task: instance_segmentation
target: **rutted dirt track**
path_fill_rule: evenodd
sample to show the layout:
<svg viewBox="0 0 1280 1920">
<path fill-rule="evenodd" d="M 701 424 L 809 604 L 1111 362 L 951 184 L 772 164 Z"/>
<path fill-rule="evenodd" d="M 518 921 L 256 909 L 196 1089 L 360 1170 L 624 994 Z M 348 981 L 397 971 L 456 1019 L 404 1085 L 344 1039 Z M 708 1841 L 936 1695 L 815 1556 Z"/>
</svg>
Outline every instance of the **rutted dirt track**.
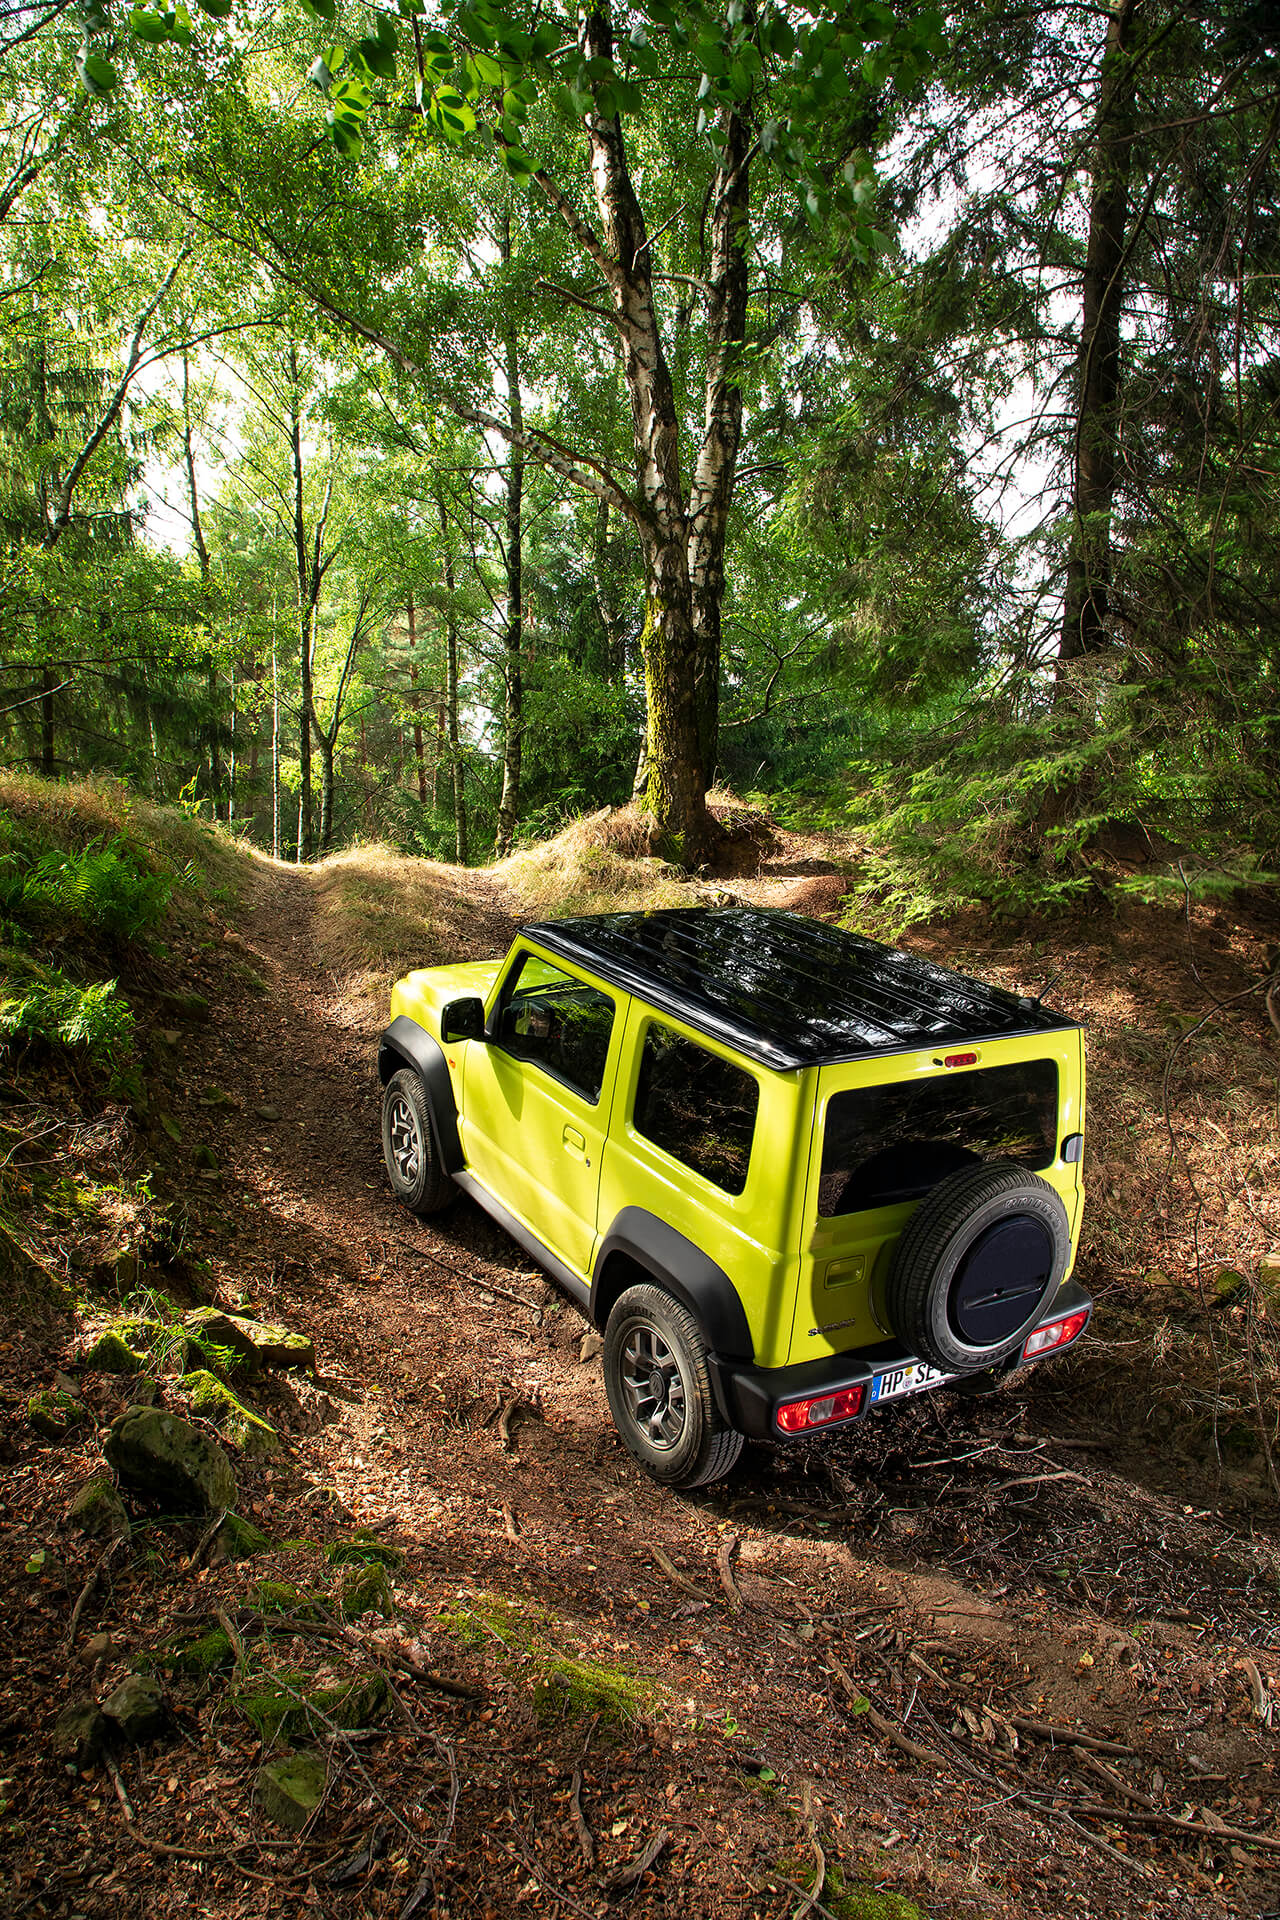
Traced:
<svg viewBox="0 0 1280 1920">
<path fill-rule="evenodd" d="M 1276 1735 L 1258 1715 L 1279 1678 L 1275 1547 L 1168 1490 L 1048 1393 L 964 1404 L 933 1395 L 811 1452 L 750 1451 L 732 1480 L 694 1498 L 662 1493 L 634 1468 L 611 1431 L 597 1360 L 579 1358 L 586 1323 L 466 1199 L 427 1225 L 395 1210 L 381 1168 L 373 1036 L 318 961 L 308 878 L 265 868 L 241 929 L 270 993 L 217 1000 L 211 1025 L 187 1035 L 186 1083 L 223 1087 L 240 1103 L 201 1116 L 224 1173 L 204 1198 L 213 1284 L 315 1334 L 322 1392 L 275 1390 L 290 1460 L 241 1475 L 268 1531 L 322 1534 L 335 1503 L 406 1551 L 405 1628 L 434 1669 L 483 1688 L 485 1705 L 414 1695 L 415 1734 L 399 1727 L 352 1751 L 326 1845 L 351 1851 L 374 1819 L 402 1817 L 425 1841 L 447 1829 L 449 1755 L 459 1800 L 423 1913 L 588 1915 L 777 1916 L 807 1911 L 798 1886 L 826 1861 L 825 1911 L 892 1920 L 903 1909 L 841 1906 L 840 1886 L 895 1890 L 930 1915 L 1261 1915 L 1280 1908 Z M 399 1911 L 423 1858 L 397 1837 L 382 1865 L 341 1893 L 322 1880 L 264 1883 L 151 1855 L 138 1901 L 139 1856 L 123 1836 L 109 1887 L 80 1872 L 27 1891 L 23 1912 Z M 133 1759 L 130 1791 L 151 1841 L 220 1841 L 263 1872 L 244 1766 L 227 1748 L 222 1799 L 175 1830 L 161 1786 L 171 1759 Z M 531 1642 L 642 1679 L 647 1710 L 630 1729 L 533 1698 Z M 469 1639 L 440 1616 L 478 1592 L 527 1604 L 525 1641 L 484 1601 Z M 498 954 L 510 936 L 502 901 L 472 876 Z M 663 1833 L 666 1841 L 637 1883 L 609 1886 Z M 296 1875 L 314 1858 L 283 1855 Z"/>
</svg>

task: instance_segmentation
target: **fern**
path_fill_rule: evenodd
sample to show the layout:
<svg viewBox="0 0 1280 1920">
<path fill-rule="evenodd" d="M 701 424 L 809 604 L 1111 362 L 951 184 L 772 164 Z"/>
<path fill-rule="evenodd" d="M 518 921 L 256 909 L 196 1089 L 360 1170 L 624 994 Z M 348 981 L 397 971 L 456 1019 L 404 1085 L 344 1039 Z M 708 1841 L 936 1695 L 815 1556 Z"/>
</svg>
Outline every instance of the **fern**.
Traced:
<svg viewBox="0 0 1280 1920">
<path fill-rule="evenodd" d="M 99 982 L 82 988 L 55 970 L 49 970 L 45 978 L 28 982 L 20 993 L 0 1001 L 0 1042 L 38 1041 L 81 1051 L 93 1064 L 116 1070 L 133 1052 L 134 1024 L 132 1013 L 117 991 L 116 981 Z"/>
</svg>

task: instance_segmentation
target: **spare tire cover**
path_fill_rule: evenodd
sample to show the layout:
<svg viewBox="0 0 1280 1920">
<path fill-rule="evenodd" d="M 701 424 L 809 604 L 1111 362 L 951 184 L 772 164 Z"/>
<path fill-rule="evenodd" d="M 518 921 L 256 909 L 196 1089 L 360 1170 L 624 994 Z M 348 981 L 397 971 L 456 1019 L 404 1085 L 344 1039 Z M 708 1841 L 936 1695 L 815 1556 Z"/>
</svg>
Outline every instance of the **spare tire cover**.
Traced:
<svg viewBox="0 0 1280 1920">
<path fill-rule="evenodd" d="M 885 1286 L 885 1302 L 891 1326 L 908 1350 L 948 1372 L 977 1372 L 1013 1354 L 1037 1323 L 1062 1282 L 1070 1256 L 1070 1227 L 1062 1199 L 1046 1180 L 1008 1161 L 965 1167 L 943 1180 L 921 1201 L 900 1238 Z"/>
</svg>

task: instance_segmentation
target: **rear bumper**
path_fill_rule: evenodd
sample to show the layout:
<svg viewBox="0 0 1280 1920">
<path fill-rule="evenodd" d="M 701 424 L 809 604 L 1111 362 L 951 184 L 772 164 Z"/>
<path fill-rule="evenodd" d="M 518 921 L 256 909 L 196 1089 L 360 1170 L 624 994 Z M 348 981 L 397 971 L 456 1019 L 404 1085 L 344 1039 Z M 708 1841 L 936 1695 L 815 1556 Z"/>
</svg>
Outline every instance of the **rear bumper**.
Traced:
<svg viewBox="0 0 1280 1920">
<path fill-rule="evenodd" d="M 708 1355 L 713 1387 L 723 1416 L 747 1437 L 783 1441 L 794 1437 L 778 1427 L 778 1409 L 792 1402 L 833 1394 L 860 1386 L 863 1390 L 858 1411 L 844 1419 L 809 1431 L 800 1438 L 863 1418 L 884 1398 L 884 1403 L 945 1385 L 959 1387 L 976 1376 L 940 1373 L 928 1366 L 917 1382 L 903 1386 L 901 1377 L 922 1363 L 895 1343 L 889 1342 L 857 1354 L 840 1354 L 772 1370 Z M 1073 1280 L 1062 1285 L 1051 1307 L 1025 1337 L 1081 1311 L 1090 1317 L 1093 1299 Z M 1004 1375 L 1037 1362 L 1024 1360 L 1022 1347 L 993 1371 Z M 1088 1317 L 1073 1338 L 1044 1357 L 1052 1357 L 1080 1338 L 1088 1326 Z"/>
</svg>

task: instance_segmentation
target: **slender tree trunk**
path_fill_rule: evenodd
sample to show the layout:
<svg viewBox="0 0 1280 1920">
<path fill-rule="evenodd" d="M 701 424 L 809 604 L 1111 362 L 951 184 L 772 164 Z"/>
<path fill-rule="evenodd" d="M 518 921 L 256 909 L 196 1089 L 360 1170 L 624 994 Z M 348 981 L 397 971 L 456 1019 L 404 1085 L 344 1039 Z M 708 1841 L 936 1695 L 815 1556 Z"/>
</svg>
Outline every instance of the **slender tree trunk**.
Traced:
<svg viewBox="0 0 1280 1920">
<path fill-rule="evenodd" d="M 419 671 L 416 656 L 417 636 L 415 603 L 413 593 L 410 589 L 407 602 L 410 688 L 410 702 L 413 715 L 413 737 L 419 802 L 426 807 L 428 794 L 421 711 L 422 697 L 418 689 Z"/>
<path fill-rule="evenodd" d="M 750 124 L 742 112 L 725 112 L 720 123 L 725 143 L 712 194 L 711 253 L 704 429 L 691 484 L 689 520 L 689 570 L 691 583 L 696 716 L 701 771 L 704 787 L 714 783 L 718 754 L 718 725 L 727 526 L 742 428 L 742 398 L 736 362 L 745 336 L 748 282 Z"/>
<path fill-rule="evenodd" d="M 227 823 L 229 828 L 234 831 L 235 815 L 235 795 L 237 763 L 236 708 L 236 689 L 235 662 L 233 653 L 230 664 L 229 699 L 229 745 Z"/>
<path fill-rule="evenodd" d="M 331 850 L 333 829 L 334 775 L 336 740 L 321 732 L 317 739 L 322 763 L 320 828 L 319 835 L 319 852 L 322 857 Z"/>
<path fill-rule="evenodd" d="M 209 646 L 204 659 L 206 682 L 207 716 L 204 729 L 210 796 L 211 819 L 218 818 L 221 777 L 217 699 L 217 676 L 213 642 L 214 636 L 207 602 L 210 590 L 211 563 L 202 523 L 195 466 L 190 401 L 190 375 L 188 355 L 184 351 L 182 359 L 183 385 L 183 448 L 193 540 L 206 599 L 203 623 L 209 638 Z"/>
<path fill-rule="evenodd" d="M 280 727 L 280 714 L 275 606 L 273 596 L 272 650 L 271 658 L 272 672 L 272 726 L 271 747 L 272 769 L 272 856 L 278 860 L 281 855 Z"/>
<path fill-rule="evenodd" d="M 690 527 L 680 473 L 679 424 L 673 385 L 654 306 L 650 239 L 630 175 L 620 119 L 593 113 L 587 119 L 592 174 L 604 240 L 597 264 L 605 274 L 618 323 L 625 380 L 631 407 L 639 495 L 646 509 L 640 528 L 645 567 L 645 617 L 641 639 L 647 706 L 647 775 L 645 803 L 658 824 L 658 844 L 667 856 L 691 868 L 704 862 L 713 833 L 705 805 L 705 783 L 698 725 L 698 677 L 688 545 Z M 612 21 L 606 0 L 583 15 L 582 35 L 589 58 L 613 57 Z"/>
<path fill-rule="evenodd" d="M 604 641 L 604 662 L 606 676 L 621 681 L 626 670 L 626 632 L 617 600 L 609 550 L 609 526 L 610 510 L 608 500 L 602 499 L 597 502 L 593 546 L 593 578 L 596 604 Z"/>
<path fill-rule="evenodd" d="M 524 722 L 523 712 L 522 615 L 522 504 L 525 459 L 514 441 L 509 447 L 506 480 L 506 611 L 503 637 L 504 727 L 503 770 L 495 846 L 496 857 L 506 857 L 511 851 L 519 816 Z M 524 434 L 518 349 L 514 328 L 508 324 L 504 345 L 509 417 L 516 434 Z M 510 262 L 510 212 L 506 212 L 501 252 L 505 264 Z"/>
<path fill-rule="evenodd" d="M 455 603 L 455 577 L 445 509 L 442 496 L 437 497 L 444 539 L 443 571 L 445 587 L 446 677 L 445 700 L 452 779 L 456 864 L 466 866 L 469 858 L 467 812 L 465 790 L 465 771 L 460 744 L 458 674 L 458 645 Z"/>
<path fill-rule="evenodd" d="M 1124 296 L 1123 264 L 1132 159 L 1132 45 L 1140 0 L 1113 0 L 1100 82 L 1096 141 L 1084 279 L 1078 367 L 1078 408 L 1074 452 L 1073 519 L 1059 648 L 1059 682 L 1063 666 L 1105 647 L 1111 583 L 1111 530 L 1117 479 L 1121 368 L 1120 327 Z"/>
<path fill-rule="evenodd" d="M 55 745 L 55 692 L 58 682 L 53 666 L 46 662 L 41 670 L 40 728 L 40 771 L 46 778 L 53 778 L 56 770 Z"/>
</svg>

